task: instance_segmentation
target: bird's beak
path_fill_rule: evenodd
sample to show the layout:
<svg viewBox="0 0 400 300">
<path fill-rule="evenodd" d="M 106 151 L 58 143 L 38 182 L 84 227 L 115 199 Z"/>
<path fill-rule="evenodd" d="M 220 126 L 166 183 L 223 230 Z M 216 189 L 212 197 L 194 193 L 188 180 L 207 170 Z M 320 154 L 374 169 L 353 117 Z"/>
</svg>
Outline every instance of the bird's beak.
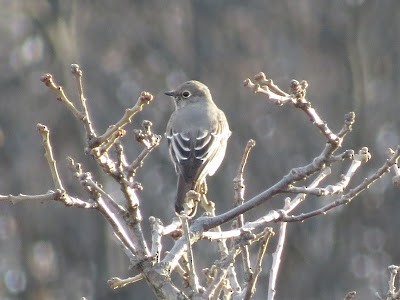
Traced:
<svg viewBox="0 0 400 300">
<path fill-rule="evenodd" d="M 175 97 L 176 95 L 176 93 L 173 89 L 172 91 L 168 91 L 164 93 L 164 94 L 168 96 Z"/>
</svg>

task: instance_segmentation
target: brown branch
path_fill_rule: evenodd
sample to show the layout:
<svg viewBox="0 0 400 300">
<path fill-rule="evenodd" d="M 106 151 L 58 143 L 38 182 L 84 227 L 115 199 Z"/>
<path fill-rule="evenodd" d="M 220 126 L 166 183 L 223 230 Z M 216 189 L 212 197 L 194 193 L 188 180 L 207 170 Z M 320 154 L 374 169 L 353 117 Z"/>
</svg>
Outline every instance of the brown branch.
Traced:
<svg viewBox="0 0 400 300">
<path fill-rule="evenodd" d="M 243 83 L 245 87 L 249 88 L 255 93 L 260 93 L 266 95 L 268 100 L 277 105 L 282 105 L 286 103 L 293 103 L 292 97 L 288 94 L 284 92 L 276 85 L 275 85 L 271 79 L 267 79 L 264 73 L 260 71 L 260 73 L 254 76 L 254 78 L 257 83 L 258 84 L 254 84 L 249 78 L 245 79 Z"/>
<path fill-rule="evenodd" d="M 188 216 L 184 215 L 181 215 L 180 217 L 184 234 L 187 244 L 188 269 L 189 273 L 188 275 L 189 277 L 189 282 L 194 293 L 198 293 L 199 291 L 199 287 L 198 278 L 195 270 L 195 266 L 193 252 L 192 245 L 190 239 L 190 233 L 188 223 Z"/>
<path fill-rule="evenodd" d="M 142 123 L 142 130 L 135 130 L 134 132 L 136 140 L 141 143 L 146 147 L 139 155 L 131 164 L 126 167 L 126 171 L 129 176 L 135 176 L 138 168 L 142 167 L 144 161 L 151 152 L 159 145 L 161 140 L 161 136 L 156 134 L 152 132 L 152 123 L 146 119 Z"/>
<path fill-rule="evenodd" d="M 16 204 L 20 202 L 29 202 L 36 201 L 41 203 L 48 201 L 58 201 L 63 203 L 67 206 L 89 209 L 97 209 L 97 203 L 93 202 L 84 201 L 78 198 L 72 197 L 68 195 L 62 190 L 57 190 L 55 191 L 50 191 L 44 194 L 32 195 L 26 195 L 22 194 L 16 195 L 0 195 L 0 201 L 9 202 L 13 204 Z"/>
<path fill-rule="evenodd" d="M 277 210 L 271 210 L 264 216 L 254 221 L 247 222 L 239 229 L 235 229 L 227 231 L 218 232 L 214 232 L 208 231 L 202 234 L 204 238 L 212 240 L 217 239 L 223 239 L 234 238 L 239 236 L 243 230 L 256 230 L 261 228 L 265 228 L 268 224 L 272 222 L 276 222 L 280 217 L 282 212 Z M 299 194 L 292 201 L 287 204 L 283 210 L 286 214 L 295 209 L 305 198 L 308 194 Z M 313 181 L 310 185 L 311 188 L 318 186 L 322 180 L 326 178 L 330 173 L 330 168 L 325 168 Z"/>
<path fill-rule="evenodd" d="M 309 84 L 304 80 L 300 83 L 296 80 L 292 80 L 290 85 L 292 93 L 296 99 L 295 106 L 299 108 L 305 112 L 309 116 L 310 120 L 324 135 L 327 139 L 329 143 L 341 144 L 342 140 L 335 134 L 330 130 L 325 121 L 322 120 L 317 113 L 314 108 L 311 107 L 311 103 L 305 99 L 306 90 Z"/>
<path fill-rule="evenodd" d="M 16 204 L 20 202 L 29 201 L 37 201 L 41 202 L 48 201 L 59 201 L 62 196 L 63 192 L 64 191 L 51 191 L 45 194 L 33 195 L 26 195 L 22 194 L 16 195 L 0 195 L 0 201 L 9 202 L 13 204 Z"/>
<path fill-rule="evenodd" d="M 237 276 L 233 265 L 230 265 L 227 269 L 227 281 L 225 285 L 226 288 L 231 287 L 235 291 L 239 292 L 241 289 L 237 279 Z M 203 193 L 200 202 L 206 212 L 208 216 L 215 216 L 215 205 L 212 201 L 208 201 Z M 221 257 L 222 258 L 226 257 L 229 253 L 229 251 L 226 243 L 227 241 L 223 238 L 216 239 L 216 240 Z M 217 226 L 210 231 L 205 233 L 215 234 L 218 235 L 221 231 L 221 226 Z M 218 293 L 214 293 L 215 298 Z M 217 283 L 221 284 L 222 280 Z M 236 236 L 239 237 L 240 233 Z M 203 237 L 207 239 L 204 235 Z M 218 291 L 221 292 L 221 290 Z"/>
<path fill-rule="evenodd" d="M 122 118 L 115 124 L 109 127 L 104 134 L 98 137 L 91 140 L 89 145 L 91 149 L 92 148 L 97 146 L 107 141 L 117 131 L 121 129 L 125 126 L 130 123 L 133 116 L 140 111 L 142 111 L 145 104 L 149 104 L 153 99 L 153 95 L 148 92 L 143 91 L 140 95 L 135 105 L 131 108 L 127 108 Z"/>
<path fill-rule="evenodd" d="M 300 187 L 296 187 L 290 186 L 285 192 L 300 194 L 309 194 L 319 196 L 324 196 L 337 194 L 341 194 L 347 187 L 351 179 L 355 174 L 357 170 L 361 165 L 361 163 L 365 163 L 371 158 L 371 154 L 369 152 L 367 147 L 363 147 L 358 154 L 354 156 L 351 165 L 348 170 L 346 174 L 341 174 L 341 180 L 337 183 L 333 185 L 329 185 L 323 188 Z"/>
<path fill-rule="evenodd" d="M 227 275 L 229 267 L 233 264 L 236 258 L 241 252 L 245 245 L 249 245 L 257 241 L 262 237 L 256 236 L 248 232 L 242 231 L 240 238 L 235 240 L 235 244 L 231 248 L 228 254 L 217 262 L 216 265 L 218 271 L 212 282 L 203 294 L 204 299 L 208 299 L 216 294 L 218 288 L 221 283 Z M 241 291 L 235 291 L 234 295 L 239 299 L 241 299 Z"/>
<path fill-rule="evenodd" d="M 138 275 L 131 277 L 123 279 L 117 278 L 119 277 L 114 277 L 110 278 L 107 282 L 109 284 L 110 288 L 115 289 L 121 288 L 127 285 L 135 283 L 141 281 L 144 277 L 144 275 L 142 274 L 138 274 Z"/>
<path fill-rule="evenodd" d="M 243 172 L 244 174 L 244 168 L 247 162 L 248 157 L 251 150 L 256 144 L 255 140 L 250 139 L 247 144 L 245 149 L 235 177 L 233 180 L 234 186 L 234 191 L 235 207 L 240 205 L 244 203 L 244 196 L 245 188 Z M 246 279 L 251 277 L 253 273 L 250 266 L 250 256 L 248 247 L 245 245 L 242 254 L 243 266 Z M 236 223 L 237 221 L 237 227 L 241 228 L 244 223 L 244 217 L 241 213 L 237 218 Z"/>
<path fill-rule="evenodd" d="M 261 72 L 255 76 L 255 80 L 259 83 L 255 84 L 248 78 L 244 81 L 244 86 L 250 88 L 255 93 L 261 93 L 267 96 L 267 99 L 273 103 L 279 105 L 290 103 L 304 111 L 311 121 L 321 132 L 325 136 L 329 143 L 337 144 L 340 145 L 342 141 L 341 138 L 332 132 L 327 125 L 319 116 L 315 110 L 311 107 L 311 103 L 305 99 L 306 91 L 308 85 L 306 81 L 299 82 L 295 80 L 291 80 L 291 93 L 285 93 L 269 79 L 266 78 L 265 74 Z"/>
<path fill-rule="evenodd" d="M 97 157 L 99 157 L 108 152 L 112 146 L 114 146 L 117 141 L 124 136 L 125 136 L 126 132 L 124 129 L 119 129 L 113 133 L 109 139 L 98 147 L 92 148 L 91 152 Z"/>
<path fill-rule="evenodd" d="M 299 215 L 295 216 L 291 216 L 283 215 L 279 220 L 286 222 L 296 222 L 304 220 L 318 215 L 325 214 L 332 209 L 342 205 L 347 204 L 355 197 L 365 190 L 369 188 L 369 186 L 390 170 L 390 169 L 396 162 L 400 156 L 400 147 L 399 145 L 391 158 L 387 160 L 383 166 L 378 169 L 375 173 L 367 178 L 361 183 L 339 198 L 325 206 L 313 211 Z"/>
<path fill-rule="evenodd" d="M 328 165 L 333 154 L 340 146 L 340 144 L 327 143 L 319 156 L 318 156 L 309 164 L 303 167 L 293 169 L 278 182 L 268 189 L 242 204 L 226 212 L 214 217 L 210 217 L 205 220 L 200 218 L 198 221 L 202 224 L 204 230 L 208 230 L 213 227 L 218 226 L 231 220 L 239 215 L 244 213 L 267 201 L 283 191 L 294 182 L 303 180 L 315 173 L 319 171 L 327 165 Z M 355 117 L 354 113 L 350 113 L 345 115 L 345 121 L 343 126 L 338 135 L 342 138 L 350 131 Z"/>
<path fill-rule="evenodd" d="M 71 72 L 76 80 L 76 83 L 81 104 L 82 112 L 84 116 L 82 120 L 84 124 L 86 131 L 88 139 L 89 140 L 90 140 L 97 135 L 96 134 L 93 128 L 92 124 L 88 110 L 86 102 L 86 98 L 84 95 L 83 89 L 82 78 L 83 73 L 78 64 L 72 64 L 71 67 Z"/>
<path fill-rule="evenodd" d="M 255 291 L 255 288 L 258 277 L 262 270 L 262 266 L 261 265 L 270 239 L 274 234 L 274 233 L 271 228 L 266 228 L 263 233 L 263 238 L 261 239 L 261 243 L 255 268 L 255 271 L 250 280 L 246 288 L 246 293 L 244 297 L 244 300 L 249 300 L 253 295 Z"/>
<path fill-rule="evenodd" d="M 162 245 L 161 241 L 162 233 L 164 228 L 162 223 L 160 219 L 150 216 L 149 221 L 151 226 L 152 236 L 152 245 L 151 249 L 150 254 L 152 257 L 156 257 L 156 261 L 159 262 L 160 260 L 161 253 L 162 249 Z"/>
<path fill-rule="evenodd" d="M 396 278 L 398 275 L 400 268 L 400 267 L 395 265 L 391 265 L 388 267 L 389 273 L 389 279 L 388 284 L 389 286 L 386 298 L 388 300 L 400 299 L 398 298 L 400 295 L 400 289 L 397 289 L 396 291 Z"/>
<path fill-rule="evenodd" d="M 352 159 L 354 156 L 354 150 L 350 149 L 349 149 L 347 150 L 346 150 L 342 153 L 338 155 L 332 155 L 330 159 L 329 158 L 329 163 L 332 163 L 342 161 L 346 159 Z"/>
<path fill-rule="evenodd" d="M 281 222 L 280 227 L 278 233 L 279 235 L 277 244 L 275 252 L 272 255 L 272 265 L 270 269 L 269 279 L 268 292 L 268 300 L 272 300 L 275 298 L 276 290 L 276 283 L 279 270 L 282 256 L 285 243 L 286 239 L 287 223 L 285 222 Z"/>
<path fill-rule="evenodd" d="M 126 209 L 115 202 L 110 195 L 105 192 L 98 183 L 93 180 L 91 174 L 88 172 L 84 173 L 82 170 L 81 165 L 76 163 L 71 159 L 69 159 L 70 167 L 74 172 L 74 176 L 78 179 L 83 187 L 88 191 L 91 196 L 98 204 L 97 210 L 99 211 L 112 227 L 116 236 L 117 236 L 123 245 L 129 250 L 131 254 L 135 256 L 139 259 L 142 259 L 149 256 L 149 252 L 142 233 L 141 228 L 128 222 L 124 219 L 127 214 Z"/>
<path fill-rule="evenodd" d="M 64 190 L 61 179 L 60 179 L 57 168 L 56 162 L 53 155 L 52 148 L 50 143 L 49 130 L 46 126 L 41 124 L 37 124 L 37 128 L 42 137 L 42 142 L 44 150 L 44 155 L 48 163 L 51 173 L 54 185 L 55 185 L 56 189 Z"/>
<path fill-rule="evenodd" d="M 117 141 L 114 145 L 116 157 L 116 163 L 115 165 L 118 173 L 121 174 L 123 173 L 127 165 L 127 161 L 124 152 L 124 148 L 121 142 L 119 141 Z"/>
<path fill-rule="evenodd" d="M 77 110 L 73 103 L 69 100 L 64 91 L 62 86 L 58 85 L 56 85 L 51 74 L 46 74 L 41 77 L 41 81 L 48 87 L 53 91 L 55 92 L 57 96 L 57 100 L 58 100 L 64 104 L 73 114 L 77 119 L 82 121 L 85 119 L 85 115 L 81 112 Z"/>
</svg>

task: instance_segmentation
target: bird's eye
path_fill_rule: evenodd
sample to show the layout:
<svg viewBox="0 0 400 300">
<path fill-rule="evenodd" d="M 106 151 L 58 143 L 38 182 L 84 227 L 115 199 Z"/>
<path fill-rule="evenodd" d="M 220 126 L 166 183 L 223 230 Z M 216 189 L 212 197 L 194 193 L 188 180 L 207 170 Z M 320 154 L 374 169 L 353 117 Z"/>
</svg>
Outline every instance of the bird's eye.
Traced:
<svg viewBox="0 0 400 300">
<path fill-rule="evenodd" d="M 188 91 L 184 91 L 183 93 L 182 91 L 182 97 L 185 98 L 189 98 L 191 95 L 192 94 Z"/>
</svg>

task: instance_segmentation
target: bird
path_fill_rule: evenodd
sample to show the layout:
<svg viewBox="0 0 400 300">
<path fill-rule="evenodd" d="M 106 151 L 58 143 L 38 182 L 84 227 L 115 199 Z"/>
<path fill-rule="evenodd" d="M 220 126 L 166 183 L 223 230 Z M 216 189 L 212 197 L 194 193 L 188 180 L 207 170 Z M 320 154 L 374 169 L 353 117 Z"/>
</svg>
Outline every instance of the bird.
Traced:
<svg viewBox="0 0 400 300">
<path fill-rule="evenodd" d="M 166 128 L 166 134 L 170 157 L 174 165 L 177 176 L 177 190 L 175 202 L 175 211 L 178 216 L 185 212 L 184 206 L 187 192 L 191 190 L 199 191 L 202 184 L 205 184 L 206 176 L 212 176 L 217 170 L 221 164 L 224 158 L 227 146 L 227 142 L 231 134 L 228 122 L 224 112 L 217 107 L 212 98 L 209 88 L 204 84 L 195 80 L 191 80 L 181 84 L 174 90 L 165 92 L 166 95 L 171 96 L 174 100 L 175 106 L 175 110 L 171 115 Z M 196 212 L 196 205 L 188 215 L 192 217 Z"/>
</svg>

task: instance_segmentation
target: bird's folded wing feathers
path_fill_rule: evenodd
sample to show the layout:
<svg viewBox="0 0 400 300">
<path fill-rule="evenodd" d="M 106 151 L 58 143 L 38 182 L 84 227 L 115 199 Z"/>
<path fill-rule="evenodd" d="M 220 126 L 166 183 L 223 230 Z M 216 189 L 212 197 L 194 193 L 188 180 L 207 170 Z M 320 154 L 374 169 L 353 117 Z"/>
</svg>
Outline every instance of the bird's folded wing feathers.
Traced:
<svg viewBox="0 0 400 300">
<path fill-rule="evenodd" d="M 212 161 L 219 151 L 221 146 L 222 146 L 225 153 L 225 144 L 230 135 L 230 131 L 223 127 L 224 123 L 218 122 L 216 127 L 213 131 L 205 130 L 200 130 L 176 133 L 177 132 L 168 132 L 167 137 L 169 146 L 169 150 L 178 174 L 185 174 L 185 178 L 201 178 L 208 174 L 208 168 L 213 166 L 209 166 Z"/>
</svg>

